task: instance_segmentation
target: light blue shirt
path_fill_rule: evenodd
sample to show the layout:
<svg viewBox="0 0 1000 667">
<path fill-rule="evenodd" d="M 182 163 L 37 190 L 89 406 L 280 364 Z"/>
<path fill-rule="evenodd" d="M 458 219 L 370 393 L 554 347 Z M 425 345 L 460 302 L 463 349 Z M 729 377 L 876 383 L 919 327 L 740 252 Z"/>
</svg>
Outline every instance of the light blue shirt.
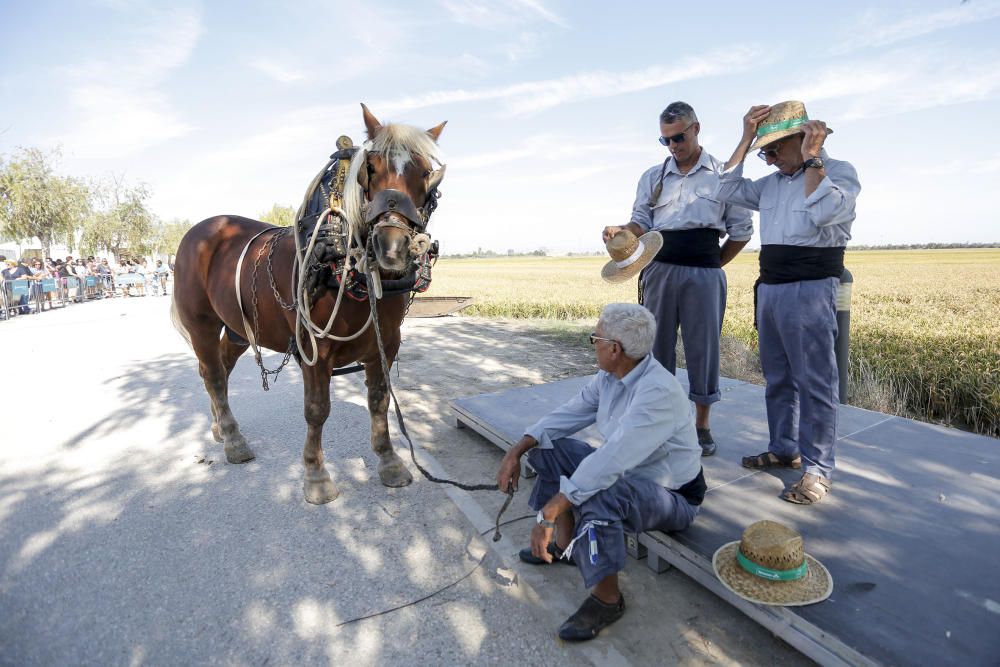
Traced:
<svg viewBox="0 0 1000 667">
<path fill-rule="evenodd" d="M 803 168 L 791 176 L 776 172 L 755 181 L 742 176 L 742 163 L 723 173 L 714 194 L 720 201 L 760 211 L 760 239 L 762 245 L 789 245 L 815 247 L 843 247 L 851 237 L 851 226 L 856 216 L 855 209 L 856 199 L 861 189 L 856 171 L 850 163 L 829 158 L 824 149 L 820 155 L 824 162 L 825 177 L 810 197 L 804 197 L 805 177 Z"/>
<path fill-rule="evenodd" d="M 753 229 L 750 210 L 721 202 L 716 198 L 715 193 L 724 164 L 702 149 L 698 162 L 687 174 L 680 173 L 673 157 L 669 158 L 663 177 L 663 186 L 659 197 L 651 208 L 649 202 L 663 168 L 661 163 L 647 170 L 640 178 L 630 221 L 647 231 L 654 230 L 672 231 L 702 228 L 713 228 L 735 241 L 746 241 L 751 238 Z"/>
<path fill-rule="evenodd" d="M 571 477 L 560 477 L 560 491 L 576 506 L 599 492 L 610 487 L 626 472 L 654 481 L 667 489 L 676 490 L 696 477 L 701 467 L 699 446 L 687 394 L 674 377 L 650 353 L 622 379 L 600 370 L 578 395 L 528 428 L 525 433 L 535 438 L 541 448 L 553 448 L 553 440 L 570 436 L 595 422 L 604 442 L 582 461 Z"/>
</svg>

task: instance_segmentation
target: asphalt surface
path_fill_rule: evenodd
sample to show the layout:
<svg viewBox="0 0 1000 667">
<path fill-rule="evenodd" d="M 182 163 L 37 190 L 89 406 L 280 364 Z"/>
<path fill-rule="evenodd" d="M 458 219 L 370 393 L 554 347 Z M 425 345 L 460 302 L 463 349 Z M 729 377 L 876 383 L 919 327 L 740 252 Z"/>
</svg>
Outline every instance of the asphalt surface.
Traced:
<svg viewBox="0 0 1000 667">
<path fill-rule="evenodd" d="M 169 323 L 167 297 L 101 300 L 0 323 L 0 365 L 4 382 L 0 453 L 0 665 L 514 664 L 801 663 L 803 658 L 677 572 L 657 577 L 634 562 L 622 577 L 631 612 L 598 641 L 570 646 L 555 638 L 555 630 L 586 596 L 573 568 L 532 569 L 515 562 L 531 523 L 511 523 L 499 544 L 483 537 L 503 496 L 463 493 L 424 481 L 412 466 L 415 482 L 404 489 L 385 488 L 378 481 L 360 375 L 334 379 L 332 410 L 323 436 L 328 466 L 341 497 L 321 507 L 303 501 L 301 451 L 305 433 L 299 370 L 289 367 L 266 394 L 250 354 L 239 361 L 229 385 L 232 409 L 257 458 L 244 465 L 230 465 L 211 436 L 208 403 L 193 354 Z M 487 357 L 496 326 L 450 318 L 406 324 L 397 385 L 426 467 L 471 481 L 491 481 L 500 452 L 474 434 L 457 430 L 443 406 L 449 392 L 420 373 L 423 356 L 441 357 L 442 337 Z M 539 370 L 511 371 L 498 361 L 492 381 L 484 381 L 481 362 L 462 369 L 461 357 L 444 355 L 441 373 L 464 377 L 465 395 L 488 387 L 518 384 Z M 525 493 L 520 493 L 507 518 L 525 515 Z M 506 354 L 517 353 L 518 331 L 505 337 Z M 267 354 L 264 361 L 273 368 L 281 355 Z M 406 446 L 393 427 L 396 448 Z"/>
</svg>

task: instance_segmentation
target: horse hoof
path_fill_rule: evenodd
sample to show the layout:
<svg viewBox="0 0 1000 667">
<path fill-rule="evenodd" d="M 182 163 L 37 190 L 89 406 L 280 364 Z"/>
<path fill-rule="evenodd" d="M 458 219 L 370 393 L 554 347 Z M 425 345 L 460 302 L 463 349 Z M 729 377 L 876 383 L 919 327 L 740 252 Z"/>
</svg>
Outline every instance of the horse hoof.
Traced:
<svg viewBox="0 0 1000 667">
<path fill-rule="evenodd" d="M 307 474 L 304 481 L 304 490 L 305 500 L 311 504 L 319 505 L 328 503 L 336 499 L 339 495 L 339 491 L 328 474 L 324 471 L 322 474 L 312 478 Z"/>
<path fill-rule="evenodd" d="M 381 481 L 386 487 L 403 487 L 409 485 L 412 481 L 412 476 L 399 456 L 395 455 L 386 460 L 380 460 L 378 470 Z"/>
<path fill-rule="evenodd" d="M 211 429 L 212 435 L 214 439 L 217 443 L 223 443 L 224 441 L 221 431 L 217 423 L 213 422 Z"/>
<path fill-rule="evenodd" d="M 234 464 L 241 464 L 255 459 L 255 455 L 245 442 L 233 444 L 227 444 L 224 448 L 228 462 Z"/>
</svg>

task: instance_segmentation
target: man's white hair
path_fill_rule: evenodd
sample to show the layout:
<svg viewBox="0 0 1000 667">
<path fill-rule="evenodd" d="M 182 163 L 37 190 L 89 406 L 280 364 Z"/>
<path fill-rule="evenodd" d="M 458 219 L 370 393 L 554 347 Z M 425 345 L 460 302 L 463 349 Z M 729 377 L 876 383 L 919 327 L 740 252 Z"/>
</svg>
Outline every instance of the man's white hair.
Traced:
<svg viewBox="0 0 1000 667">
<path fill-rule="evenodd" d="M 652 349 L 656 332 L 656 323 L 652 313 L 643 306 L 637 304 L 623 303 L 610 303 L 603 308 L 599 321 L 605 338 L 613 339 L 620 343 L 626 356 L 634 360 L 639 360 L 649 354 Z"/>
</svg>

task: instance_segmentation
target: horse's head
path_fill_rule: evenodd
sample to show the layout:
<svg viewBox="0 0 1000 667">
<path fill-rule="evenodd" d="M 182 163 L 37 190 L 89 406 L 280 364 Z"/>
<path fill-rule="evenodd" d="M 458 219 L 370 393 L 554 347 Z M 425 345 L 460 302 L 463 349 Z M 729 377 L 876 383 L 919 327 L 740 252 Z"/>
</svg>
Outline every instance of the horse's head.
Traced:
<svg viewBox="0 0 1000 667">
<path fill-rule="evenodd" d="M 425 131 L 414 127 L 396 124 L 382 125 L 363 103 L 362 105 L 368 140 L 353 160 L 347 181 L 355 180 L 358 187 L 345 199 L 348 212 L 361 228 L 361 236 L 373 253 L 381 269 L 392 277 L 409 272 L 430 244 L 425 229 L 430 215 L 436 205 L 437 191 L 445 172 L 436 143 L 445 123 Z M 441 166 L 435 170 L 435 162 Z"/>
</svg>

